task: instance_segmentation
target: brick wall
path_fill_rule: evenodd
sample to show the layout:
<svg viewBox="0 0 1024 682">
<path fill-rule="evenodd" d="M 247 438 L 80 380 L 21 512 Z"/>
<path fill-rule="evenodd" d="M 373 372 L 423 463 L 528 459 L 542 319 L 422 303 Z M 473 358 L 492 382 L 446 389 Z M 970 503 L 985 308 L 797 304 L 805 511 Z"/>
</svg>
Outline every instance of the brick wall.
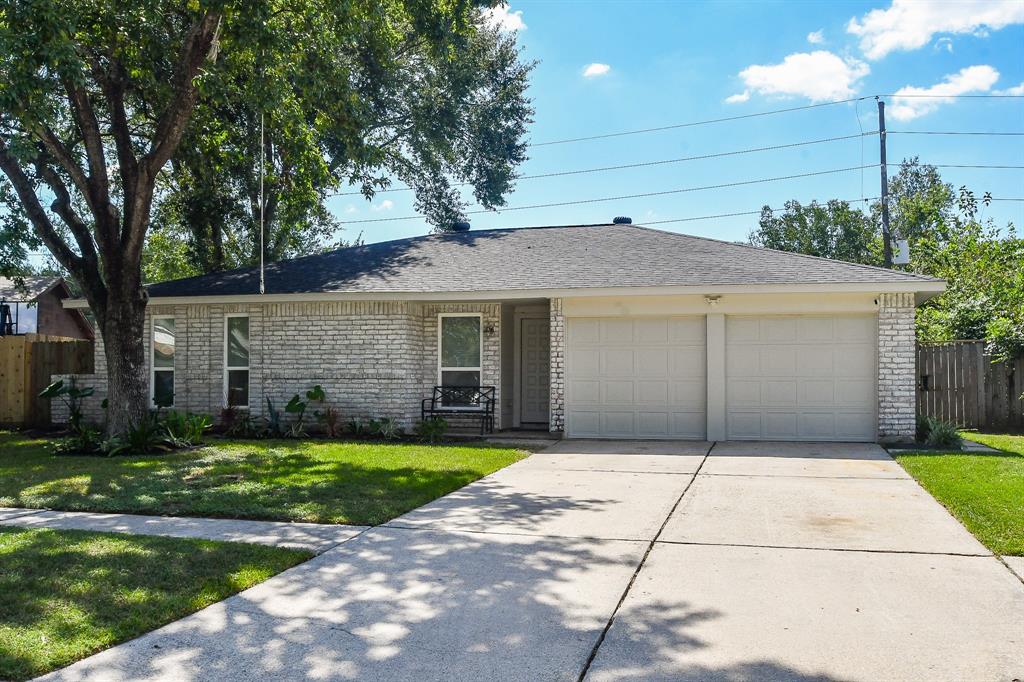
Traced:
<svg viewBox="0 0 1024 682">
<path fill-rule="evenodd" d="M 879 297 L 878 324 L 878 435 L 881 442 L 905 442 L 914 440 L 916 427 L 915 364 L 915 296 L 911 293 L 883 294 Z"/>
<path fill-rule="evenodd" d="M 565 320 L 562 310 L 562 299 L 552 298 L 550 302 L 550 363 L 549 388 L 550 392 L 549 419 L 549 431 L 554 432 L 563 432 L 565 419 Z"/>
<path fill-rule="evenodd" d="M 175 377 L 175 409 L 218 416 L 224 403 L 224 317 L 232 312 L 250 315 L 250 413 L 256 416 L 264 415 L 268 395 L 279 410 L 293 394 L 303 394 L 315 384 L 323 385 L 329 403 L 340 411 L 344 420 L 395 417 L 404 428 L 411 428 L 418 419 L 420 402 L 437 382 L 437 321 L 439 312 L 480 312 L 485 331 L 483 339 L 482 383 L 497 386 L 500 411 L 501 305 L 496 303 L 423 305 L 410 302 L 340 302 L 213 305 L 152 306 L 147 311 L 145 347 L 148 365 L 152 318 L 172 316 L 176 324 Z M 106 393 L 106 367 L 101 338 L 96 339 L 96 374 L 77 377 L 80 385 L 96 387 L 96 394 L 84 404 L 87 420 L 98 422 L 103 416 L 99 405 Z M 66 411 L 54 404 L 54 422 L 67 421 Z"/>
</svg>

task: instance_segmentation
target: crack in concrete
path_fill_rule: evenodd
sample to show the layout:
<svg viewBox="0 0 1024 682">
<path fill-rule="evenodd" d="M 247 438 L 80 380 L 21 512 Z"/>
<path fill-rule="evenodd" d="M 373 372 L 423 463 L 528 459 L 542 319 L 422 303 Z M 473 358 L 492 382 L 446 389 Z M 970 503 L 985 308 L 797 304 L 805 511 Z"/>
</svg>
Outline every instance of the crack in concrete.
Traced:
<svg viewBox="0 0 1024 682">
<path fill-rule="evenodd" d="M 713 441 L 698 466 L 696 471 L 679 496 L 675 503 L 669 511 L 653 539 L 649 542 L 648 546 L 612 612 L 606 624 L 594 645 L 578 677 L 577 682 L 584 681 L 594 661 L 614 622 L 616 616 L 621 608 L 653 549 L 672 516 L 699 475 L 701 469 L 717 443 Z"/>
<path fill-rule="evenodd" d="M 843 552 L 903 555 L 940 556 L 986 558 L 996 556 L 990 553 L 948 552 L 930 551 L 838 547 L 822 547 L 787 545 L 770 545 L 739 543 L 726 543 L 668 540 L 657 540 L 658 544 L 694 546 L 729 547 L 759 549 L 781 549 L 811 551 Z"/>
</svg>

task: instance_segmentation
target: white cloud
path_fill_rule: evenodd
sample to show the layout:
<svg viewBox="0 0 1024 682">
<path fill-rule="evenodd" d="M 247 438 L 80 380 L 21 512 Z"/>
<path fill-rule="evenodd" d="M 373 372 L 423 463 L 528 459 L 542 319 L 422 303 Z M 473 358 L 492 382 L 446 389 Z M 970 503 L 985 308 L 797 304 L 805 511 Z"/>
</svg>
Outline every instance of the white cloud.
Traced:
<svg viewBox="0 0 1024 682">
<path fill-rule="evenodd" d="M 587 78 L 599 77 L 607 74 L 612 69 L 608 64 L 598 63 L 590 63 L 584 69 L 582 75 Z"/>
<path fill-rule="evenodd" d="M 952 53 L 954 52 L 953 42 L 951 38 L 947 37 L 940 37 L 935 43 L 935 49 L 938 50 L 945 49 L 947 52 Z"/>
<path fill-rule="evenodd" d="M 352 214 L 357 212 L 358 210 L 355 205 L 351 204 L 348 204 L 344 209 L 344 213 L 348 214 Z"/>
<path fill-rule="evenodd" d="M 503 31 L 510 32 L 525 30 L 527 27 L 522 17 L 523 11 L 510 11 L 509 5 L 500 5 L 495 7 L 484 9 L 482 12 L 487 23 L 498 28 Z"/>
<path fill-rule="evenodd" d="M 889 8 L 872 10 L 859 18 L 850 18 L 846 31 L 860 38 L 860 48 L 869 59 L 879 59 L 896 50 L 913 50 L 927 45 L 936 33 L 987 35 L 988 29 L 997 30 L 1012 24 L 1024 23 L 1024 3 L 1019 0 L 973 0 L 965 2 L 949 2 L 945 0 L 894 0 Z"/>
<path fill-rule="evenodd" d="M 953 102 L 955 95 L 988 92 L 1000 77 L 998 71 L 989 65 L 977 65 L 964 68 L 957 73 L 948 75 L 940 82 L 928 88 L 909 86 L 901 88 L 894 93 L 892 102 L 888 108 L 888 112 L 893 119 L 903 121 L 911 120 L 927 114 L 946 104 Z"/>
<path fill-rule="evenodd" d="M 871 73 L 868 64 L 855 59 L 844 59 L 828 51 L 817 51 L 809 53 L 797 53 L 789 55 L 780 64 L 766 65 L 752 65 L 738 74 L 748 89 L 764 95 L 801 96 L 814 101 L 821 101 L 846 98 L 854 94 L 859 80 Z"/>
<path fill-rule="evenodd" d="M 371 206 L 371 210 L 376 211 L 386 211 L 391 210 L 394 206 L 393 201 L 386 199 L 382 201 L 379 204 Z"/>
<path fill-rule="evenodd" d="M 734 94 L 729 96 L 725 98 L 724 102 L 729 104 L 742 103 L 748 101 L 750 98 L 750 90 L 744 90 L 743 92 Z"/>
<path fill-rule="evenodd" d="M 994 94 L 1000 95 L 1019 96 L 1024 96 L 1024 82 L 1020 83 L 1020 84 L 1006 89 L 994 91 Z"/>
<path fill-rule="evenodd" d="M 818 45 L 823 44 L 825 41 L 823 30 L 820 30 L 811 32 L 807 36 L 807 42 L 811 44 Z"/>
</svg>

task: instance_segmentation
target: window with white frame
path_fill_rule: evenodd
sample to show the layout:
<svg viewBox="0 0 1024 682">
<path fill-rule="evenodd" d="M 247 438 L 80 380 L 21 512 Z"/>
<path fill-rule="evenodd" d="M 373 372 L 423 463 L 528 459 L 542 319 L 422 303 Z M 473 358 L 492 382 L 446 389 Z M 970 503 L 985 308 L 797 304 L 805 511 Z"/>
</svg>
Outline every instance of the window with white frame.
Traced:
<svg viewBox="0 0 1024 682">
<path fill-rule="evenodd" d="M 229 407 L 249 408 L 250 344 L 250 332 L 249 317 L 245 315 L 228 315 L 225 319 L 224 391 L 225 405 Z"/>
<path fill-rule="evenodd" d="M 452 313 L 439 315 L 438 340 L 438 380 L 440 385 L 449 386 L 477 386 L 481 385 L 482 369 L 482 316 L 477 313 Z"/>
<path fill-rule="evenodd" d="M 152 322 L 151 345 L 151 403 L 158 407 L 168 407 L 173 405 L 175 388 L 174 375 L 174 368 L 176 337 L 175 321 L 173 317 L 153 317 Z"/>
</svg>

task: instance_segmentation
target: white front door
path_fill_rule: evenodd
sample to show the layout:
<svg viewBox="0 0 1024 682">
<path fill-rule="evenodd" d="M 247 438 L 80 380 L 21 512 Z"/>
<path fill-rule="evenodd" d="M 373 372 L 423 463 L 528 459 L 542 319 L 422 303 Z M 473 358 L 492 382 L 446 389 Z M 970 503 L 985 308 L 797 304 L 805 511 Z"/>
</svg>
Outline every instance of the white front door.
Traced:
<svg viewBox="0 0 1024 682">
<path fill-rule="evenodd" d="M 520 358 L 521 376 L 519 396 L 520 402 L 520 423 L 548 423 L 549 416 L 549 318 L 525 318 L 520 321 Z"/>
</svg>

